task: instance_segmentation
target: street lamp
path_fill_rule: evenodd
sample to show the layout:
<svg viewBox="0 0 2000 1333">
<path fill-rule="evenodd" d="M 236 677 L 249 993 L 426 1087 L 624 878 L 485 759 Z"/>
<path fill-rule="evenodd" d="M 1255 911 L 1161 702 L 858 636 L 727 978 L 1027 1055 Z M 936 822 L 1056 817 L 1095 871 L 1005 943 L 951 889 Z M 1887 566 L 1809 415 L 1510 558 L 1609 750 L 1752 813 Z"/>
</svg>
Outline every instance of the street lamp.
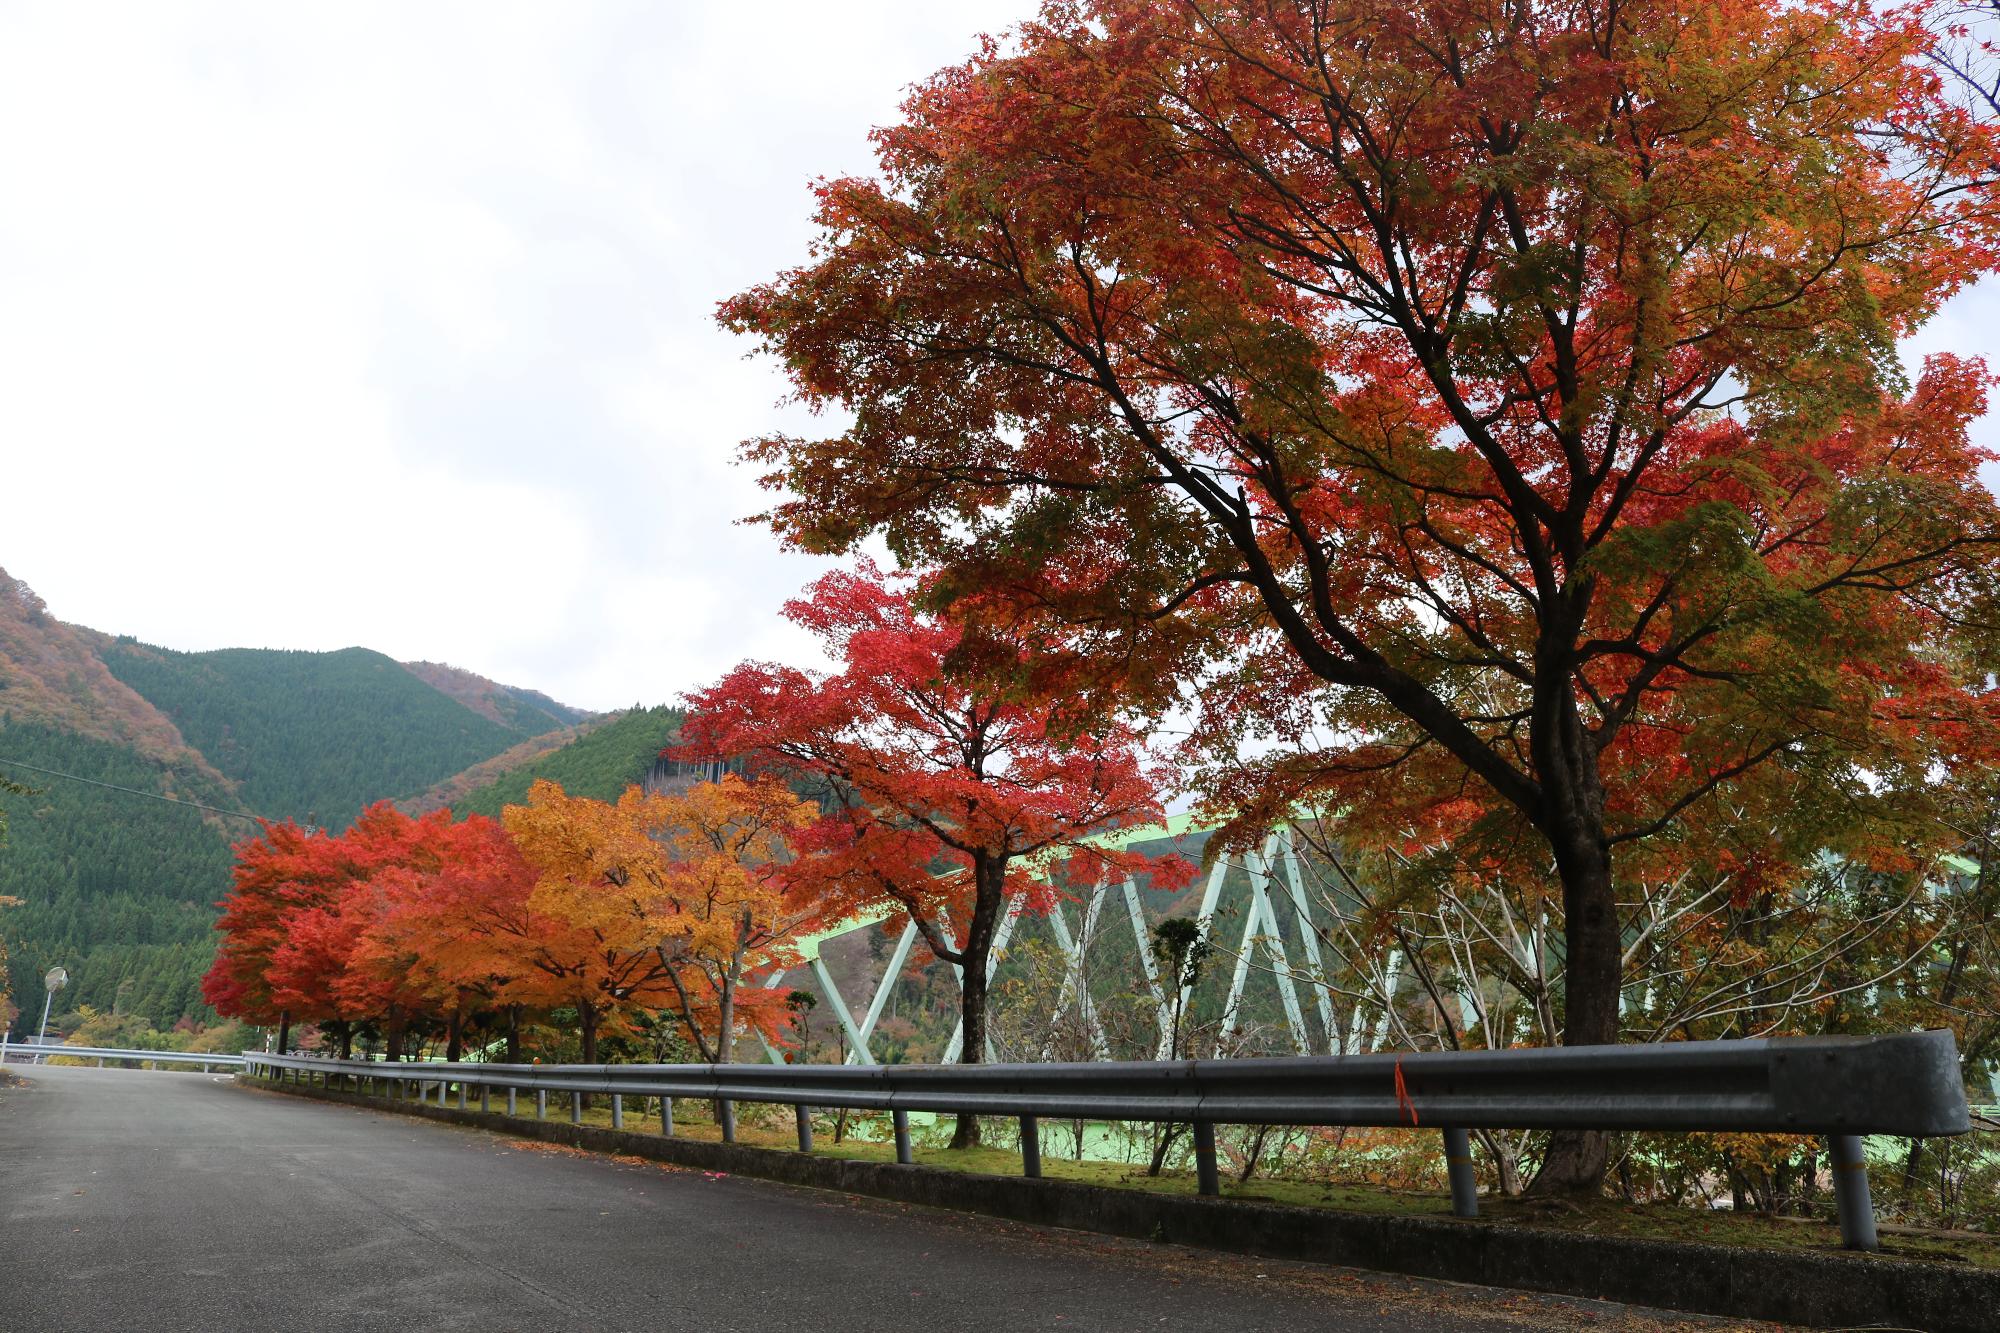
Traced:
<svg viewBox="0 0 2000 1333">
<path fill-rule="evenodd" d="M 46 994 L 44 1012 L 37 1038 L 37 1046 L 42 1045 L 45 1039 L 47 1022 L 54 993 L 65 986 L 69 979 L 66 969 L 60 966 L 54 966 L 46 973 L 44 980 Z M 35 1063 L 40 1064 L 43 1057 L 38 1052 Z"/>
</svg>

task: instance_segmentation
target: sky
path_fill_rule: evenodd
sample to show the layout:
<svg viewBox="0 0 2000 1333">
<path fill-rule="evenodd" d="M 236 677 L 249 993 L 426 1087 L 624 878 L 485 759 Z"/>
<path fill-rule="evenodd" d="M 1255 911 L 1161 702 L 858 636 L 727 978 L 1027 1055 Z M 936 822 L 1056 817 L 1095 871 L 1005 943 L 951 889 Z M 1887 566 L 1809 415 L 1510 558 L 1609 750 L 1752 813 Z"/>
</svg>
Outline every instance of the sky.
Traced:
<svg viewBox="0 0 2000 1333">
<path fill-rule="evenodd" d="M 443 660 L 592 709 L 668 701 L 747 657 L 810 659 L 810 647 L 777 613 L 825 564 L 780 551 L 768 531 L 739 523 L 764 503 L 735 446 L 799 417 L 777 367 L 713 323 L 716 302 L 805 259 L 813 178 L 870 170 L 869 128 L 892 120 L 903 89 L 1030 12 L 1021 0 L 718 3 L 419 5 L 7 4 L 0 16 L 0 566 L 35 589 L 59 618 L 175 648 L 369 646 L 401 659 Z"/>
<path fill-rule="evenodd" d="M 904 88 L 1032 12 L 1032 0 L 766 0 L 762 3 L 365 4 L 7 4 L 0 19 L 0 566 L 37 590 L 59 618 L 175 648 L 368 646 L 404 660 L 442 660 L 591 709 L 670 701 L 747 657 L 810 662 L 813 649 L 777 612 L 825 564 L 781 551 L 766 530 L 739 522 L 764 504 L 750 472 L 733 461 L 739 441 L 801 422 L 777 367 L 713 323 L 716 302 L 805 259 L 813 178 L 869 171 L 868 129 L 891 120 Z M 1992 288 L 1963 296 L 1907 350 L 1982 351 L 2000 320 Z"/>
</svg>

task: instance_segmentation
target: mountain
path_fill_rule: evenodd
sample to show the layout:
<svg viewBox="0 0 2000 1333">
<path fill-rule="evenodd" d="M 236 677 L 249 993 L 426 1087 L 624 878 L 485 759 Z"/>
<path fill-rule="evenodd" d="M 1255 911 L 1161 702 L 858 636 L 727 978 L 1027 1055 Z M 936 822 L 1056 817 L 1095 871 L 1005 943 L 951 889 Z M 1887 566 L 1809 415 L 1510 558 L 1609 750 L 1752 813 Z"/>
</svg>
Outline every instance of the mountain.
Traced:
<svg viewBox="0 0 2000 1333">
<path fill-rule="evenodd" d="M 341 828 L 374 800 L 408 798 L 452 782 L 469 791 L 585 736 L 601 719 L 540 694 L 433 662 L 402 663 L 366 648 L 307 653 L 250 648 L 184 653 L 64 623 L 29 589 L 0 570 L 0 776 L 36 789 L 31 796 L 0 795 L 6 841 L 0 845 L 0 896 L 22 900 L 0 912 L 9 975 L 0 980 L 24 1014 L 17 1031 L 38 1021 L 42 971 L 59 962 L 73 978 L 56 1003 L 59 1014 L 82 1004 L 145 1015 L 157 1028 L 208 1016 L 197 985 L 212 956 L 214 904 L 228 891 L 231 841 L 255 833 L 254 815 Z"/>
<path fill-rule="evenodd" d="M 432 686 L 387 656 L 360 647 L 322 653 L 243 649 L 190 653 L 167 650 L 120 638 L 103 649 L 100 655 L 111 673 L 160 710 L 233 784 L 247 806 L 261 815 L 342 828 L 370 802 L 419 791 L 526 738 L 521 729 L 492 720 Z"/>
<path fill-rule="evenodd" d="M 419 661 L 400 664 L 420 680 L 494 722 L 531 735 L 577 726 L 591 719 L 594 714 L 565 705 L 540 692 L 500 684 L 468 671 L 445 664 Z"/>
</svg>

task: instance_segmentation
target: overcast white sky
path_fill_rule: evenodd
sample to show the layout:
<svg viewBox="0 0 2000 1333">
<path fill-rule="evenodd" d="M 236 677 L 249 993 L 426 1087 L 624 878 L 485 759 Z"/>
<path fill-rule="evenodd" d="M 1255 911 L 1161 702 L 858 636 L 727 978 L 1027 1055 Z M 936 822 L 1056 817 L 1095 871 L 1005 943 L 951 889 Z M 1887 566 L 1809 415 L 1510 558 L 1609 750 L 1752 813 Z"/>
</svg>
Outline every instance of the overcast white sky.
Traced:
<svg viewBox="0 0 2000 1333">
<path fill-rule="evenodd" d="M 666 701 L 746 656 L 803 657 L 808 648 L 776 620 L 777 607 L 818 569 L 737 520 L 761 504 L 733 446 L 779 423 L 780 374 L 712 323 L 716 300 L 804 259 L 811 178 L 870 169 L 867 129 L 892 118 L 901 89 L 1032 11 L 1032 0 L 767 0 L 763 3 L 364 4 L 6 4 L 0 15 L 0 567 L 37 588 L 60 618 L 178 648 L 371 646 L 399 658 L 445 660 L 591 708 Z M 1914 347 L 1983 351 L 2000 305 L 1986 292 L 1962 301 Z"/>
</svg>

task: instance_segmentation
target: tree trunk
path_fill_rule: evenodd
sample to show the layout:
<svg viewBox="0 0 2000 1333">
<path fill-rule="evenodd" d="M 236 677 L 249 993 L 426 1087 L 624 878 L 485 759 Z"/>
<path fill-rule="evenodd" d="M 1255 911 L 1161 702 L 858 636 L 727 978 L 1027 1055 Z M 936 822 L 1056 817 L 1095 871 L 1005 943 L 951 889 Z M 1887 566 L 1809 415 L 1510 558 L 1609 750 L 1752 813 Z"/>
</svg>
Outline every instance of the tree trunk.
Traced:
<svg viewBox="0 0 2000 1333">
<path fill-rule="evenodd" d="M 454 1011 L 449 1020 L 446 1060 L 449 1064 L 461 1061 L 463 1049 L 463 1018 L 459 1012 Z"/>
<path fill-rule="evenodd" d="M 744 951 L 740 943 L 721 984 L 718 1008 L 717 1063 L 732 1063 L 735 1020 L 736 989 Z"/>
<path fill-rule="evenodd" d="M 1160 1135 L 1152 1152 L 1146 1174 L 1150 1177 L 1157 1177 L 1161 1174 L 1166 1158 L 1179 1134 L 1183 1126 L 1170 1123 L 1160 1127 Z"/>
<path fill-rule="evenodd" d="M 288 1010 L 281 1011 L 277 1041 L 277 1054 L 284 1054 L 288 1052 L 291 1018 Z"/>
<path fill-rule="evenodd" d="M 340 1059 L 345 1060 L 351 1059 L 355 1033 L 355 1023 L 342 1023 L 340 1034 Z"/>
<path fill-rule="evenodd" d="M 1619 1001 L 1622 978 L 1622 944 L 1613 882 L 1611 856 L 1604 829 L 1602 790 L 1593 758 L 1560 764 L 1569 791 L 1549 791 L 1547 798 L 1556 808 L 1545 830 L 1554 848 L 1564 899 L 1564 1045 L 1571 1046 L 1614 1045 L 1620 1032 Z M 1610 1135 L 1602 1130 L 1564 1130 L 1551 1133 L 1542 1165 L 1528 1191 L 1536 1195 L 1598 1195 L 1609 1163 Z"/>
<path fill-rule="evenodd" d="M 582 1003 L 578 1006 L 580 1020 L 582 1048 L 582 1064 L 591 1065 L 598 1063 L 597 1036 L 598 1025 L 601 1015 L 596 1006 Z M 588 1095 L 577 1093 L 579 1111 L 588 1111 L 590 1107 Z"/>
<path fill-rule="evenodd" d="M 520 1032 L 521 1004 L 508 1005 L 508 1024 L 506 1036 L 506 1062 L 512 1064 L 519 1064 L 521 1055 Z"/>
<path fill-rule="evenodd" d="M 1245 1153 L 1244 1160 L 1239 1176 L 1239 1183 L 1248 1183 L 1259 1166 L 1261 1157 L 1270 1129 L 1268 1125 L 1255 1126 L 1255 1132 L 1252 1140 Z"/>
<path fill-rule="evenodd" d="M 391 1017 L 385 1025 L 385 1041 L 386 1045 L 385 1060 L 398 1063 L 404 1059 L 404 1041 L 405 1037 L 404 1026 L 400 1019 Z"/>
<path fill-rule="evenodd" d="M 1009 856 L 983 851 L 974 856 L 975 905 L 961 952 L 962 991 L 960 1064 L 983 1064 L 987 1039 L 987 970 L 999 914 L 1005 904 L 1005 880 Z M 957 1150 L 978 1146 L 982 1137 L 977 1116 L 961 1112 L 949 1147 Z"/>
</svg>

